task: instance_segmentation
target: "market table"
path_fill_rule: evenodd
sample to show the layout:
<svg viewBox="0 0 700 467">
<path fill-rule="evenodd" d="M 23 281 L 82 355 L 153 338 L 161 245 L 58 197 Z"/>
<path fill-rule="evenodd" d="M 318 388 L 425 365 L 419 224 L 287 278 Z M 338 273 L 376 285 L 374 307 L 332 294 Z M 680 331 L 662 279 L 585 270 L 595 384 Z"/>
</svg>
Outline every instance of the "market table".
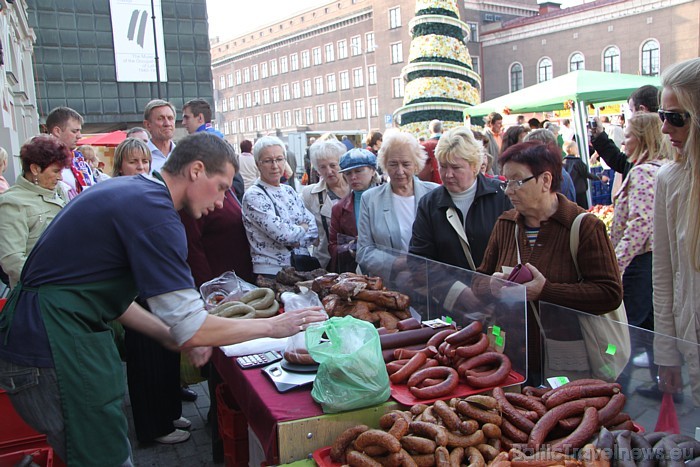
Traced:
<svg viewBox="0 0 700 467">
<path fill-rule="evenodd" d="M 239 407 L 248 420 L 248 424 L 259 440 L 263 451 L 266 463 L 271 465 L 282 464 L 305 459 L 315 450 L 328 445 L 346 428 L 359 423 L 377 426 L 379 418 L 387 412 L 400 407 L 398 403 L 392 400 L 380 405 L 358 410 L 329 415 L 324 415 L 320 405 L 313 401 L 311 394 L 311 385 L 280 394 L 271 381 L 262 373 L 260 368 L 244 370 L 240 368 L 233 357 L 228 357 L 217 347 L 212 354 L 212 361 L 222 380 L 227 384 Z"/>
</svg>

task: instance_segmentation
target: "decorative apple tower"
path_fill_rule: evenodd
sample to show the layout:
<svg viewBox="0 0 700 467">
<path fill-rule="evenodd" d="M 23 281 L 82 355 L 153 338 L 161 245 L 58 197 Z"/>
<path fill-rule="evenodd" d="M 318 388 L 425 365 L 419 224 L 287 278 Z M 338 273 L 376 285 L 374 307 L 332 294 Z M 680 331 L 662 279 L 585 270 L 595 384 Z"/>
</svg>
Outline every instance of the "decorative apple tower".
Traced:
<svg viewBox="0 0 700 467">
<path fill-rule="evenodd" d="M 428 136 L 428 123 L 435 118 L 441 120 L 447 128 L 463 124 L 463 114 L 468 107 L 480 103 L 481 78 L 473 71 L 471 59 L 466 44 L 470 35 L 469 26 L 460 20 L 457 0 L 416 0 L 416 14 L 409 24 L 412 37 L 408 62 L 401 72 L 405 84 L 403 106 L 394 112 L 394 121 L 398 123 L 403 131 L 408 131 L 417 136 Z"/>
</svg>

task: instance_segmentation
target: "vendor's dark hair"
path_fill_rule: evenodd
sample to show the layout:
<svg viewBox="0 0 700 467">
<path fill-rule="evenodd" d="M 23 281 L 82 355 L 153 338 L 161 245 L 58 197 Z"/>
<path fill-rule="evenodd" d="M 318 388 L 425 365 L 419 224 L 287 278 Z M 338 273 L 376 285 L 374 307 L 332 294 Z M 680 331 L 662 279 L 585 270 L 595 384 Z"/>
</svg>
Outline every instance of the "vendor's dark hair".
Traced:
<svg viewBox="0 0 700 467">
<path fill-rule="evenodd" d="M 39 166 L 42 172 L 53 163 L 58 163 L 63 167 L 67 167 L 71 163 L 72 153 L 65 144 L 61 142 L 58 138 L 48 135 L 39 135 L 34 137 L 28 142 L 23 145 L 20 150 L 20 156 L 23 172 L 26 174 L 31 172 L 30 165 L 35 164 Z"/>
<path fill-rule="evenodd" d="M 224 173 L 226 169 L 226 164 L 229 163 L 238 171 L 239 165 L 234 149 L 228 142 L 213 133 L 203 132 L 198 132 L 190 135 L 180 140 L 167 159 L 162 170 L 174 175 L 182 173 L 186 166 L 192 162 L 199 160 L 204 164 L 207 174 L 212 175 L 218 173 Z"/>
<path fill-rule="evenodd" d="M 251 153 L 252 151 L 253 143 L 249 140 L 245 139 L 241 141 L 240 146 L 241 152 Z"/>
<path fill-rule="evenodd" d="M 639 108 L 640 105 L 644 105 L 648 112 L 655 113 L 658 111 L 659 105 L 659 91 L 654 85 L 645 85 L 635 90 L 629 97 L 628 100 L 633 100 L 635 107 Z"/>
<path fill-rule="evenodd" d="M 536 177 L 545 172 L 550 172 L 552 179 L 550 190 L 552 192 L 557 192 L 561 186 L 562 174 L 562 161 L 561 152 L 555 144 L 547 144 L 537 141 L 518 143 L 510 147 L 499 157 L 499 163 L 502 168 L 506 163 L 510 162 L 522 164 L 528 166 Z"/>
</svg>

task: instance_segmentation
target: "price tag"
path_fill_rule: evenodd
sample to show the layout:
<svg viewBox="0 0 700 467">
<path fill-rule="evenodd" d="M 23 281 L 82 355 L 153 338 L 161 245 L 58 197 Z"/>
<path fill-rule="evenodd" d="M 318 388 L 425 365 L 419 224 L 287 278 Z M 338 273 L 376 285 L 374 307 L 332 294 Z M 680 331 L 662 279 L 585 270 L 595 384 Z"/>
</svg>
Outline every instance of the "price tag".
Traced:
<svg viewBox="0 0 700 467">
<path fill-rule="evenodd" d="M 503 347 L 504 341 L 502 336 L 498 336 L 495 340 L 496 345 L 499 347 Z"/>
<path fill-rule="evenodd" d="M 607 354 L 614 356 L 615 355 L 617 350 L 615 345 L 611 344 L 608 344 L 606 351 L 606 355 Z"/>
<path fill-rule="evenodd" d="M 492 328 L 492 334 L 495 336 L 500 336 L 501 334 L 501 328 L 498 326 L 494 325 Z"/>
<path fill-rule="evenodd" d="M 422 321 L 421 325 L 422 324 L 426 326 L 430 327 L 434 329 L 451 326 L 451 323 L 446 321 L 446 320 L 441 319 L 437 318 L 439 319 L 428 320 Z"/>
<path fill-rule="evenodd" d="M 557 377 L 553 377 L 547 378 L 547 381 L 552 388 L 555 389 L 564 385 L 568 383 L 569 381 L 568 377 L 563 376 L 559 376 Z"/>
</svg>

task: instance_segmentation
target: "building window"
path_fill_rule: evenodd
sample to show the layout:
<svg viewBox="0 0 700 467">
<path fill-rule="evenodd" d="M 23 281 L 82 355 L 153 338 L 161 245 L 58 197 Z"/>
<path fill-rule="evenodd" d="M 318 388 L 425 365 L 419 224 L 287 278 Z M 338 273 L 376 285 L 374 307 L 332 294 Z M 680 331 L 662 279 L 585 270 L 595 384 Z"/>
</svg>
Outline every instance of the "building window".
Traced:
<svg viewBox="0 0 700 467">
<path fill-rule="evenodd" d="M 226 135 L 230 134 L 229 133 L 229 123 L 230 122 L 226 121 L 223 126 L 223 133 Z"/>
<path fill-rule="evenodd" d="M 260 96 L 260 92 L 261 91 L 257 90 L 253 92 L 253 105 L 255 106 L 259 106 L 261 102 Z"/>
<path fill-rule="evenodd" d="M 284 123 L 285 127 L 291 127 L 292 125 L 292 120 L 291 111 L 287 110 L 285 111 L 284 112 Z"/>
<path fill-rule="evenodd" d="M 239 94 L 235 97 L 237 97 L 237 107 L 239 110 L 244 108 L 243 94 Z"/>
<path fill-rule="evenodd" d="M 240 85 L 242 82 L 242 75 L 241 70 L 237 70 L 235 73 L 235 79 L 236 85 Z"/>
<path fill-rule="evenodd" d="M 391 63 L 393 64 L 403 62 L 402 46 L 402 42 L 399 42 L 391 44 Z"/>
<path fill-rule="evenodd" d="M 245 100 L 246 108 L 248 108 L 252 107 L 252 96 L 250 92 L 246 92 L 245 95 Z"/>
<path fill-rule="evenodd" d="M 366 117 L 365 108 L 365 100 L 363 99 L 359 99 L 354 101 L 355 107 L 355 118 L 360 119 L 360 118 L 364 118 Z"/>
<path fill-rule="evenodd" d="M 299 60 L 298 55 L 299 54 L 295 53 L 290 55 L 290 70 L 293 71 L 297 71 L 299 68 Z"/>
<path fill-rule="evenodd" d="M 376 65 L 370 65 L 367 67 L 368 83 L 370 85 L 375 85 L 377 82 L 377 74 Z"/>
<path fill-rule="evenodd" d="M 265 79 L 266 78 L 268 77 L 268 67 L 267 62 L 264 62 L 260 64 L 260 68 L 261 78 Z"/>
<path fill-rule="evenodd" d="M 237 125 L 235 120 L 234 120 L 230 122 L 231 129 L 231 133 L 234 134 L 238 133 L 237 132 Z M 217 125 L 218 127 L 218 124 Z"/>
<path fill-rule="evenodd" d="M 322 59 L 321 48 L 317 47 L 312 50 L 313 62 L 314 65 L 321 65 L 322 63 Z"/>
<path fill-rule="evenodd" d="M 472 64 L 472 70 L 478 74 L 480 74 L 480 67 L 479 56 L 471 56 Z"/>
<path fill-rule="evenodd" d="M 283 84 L 282 87 L 282 99 L 285 101 L 287 101 L 291 99 L 289 84 Z"/>
<path fill-rule="evenodd" d="M 231 74 L 230 72 L 227 76 L 228 87 L 233 87 L 234 85 L 234 80 L 232 72 Z"/>
<path fill-rule="evenodd" d="M 393 97 L 396 98 L 402 98 L 404 94 L 404 86 L 403 79 L 399 77 L 400 78 L 392 78 Z"/>
<path fill-rule="evenodd" d="M 335 60 L 334 51 L 334 47 L 332 43 L 325 45 L 325 56 L 326 62 L 331 62 Z"/>
<path fill-rule="evenodd" d="M 325 123 L 325 106 L 321 105 L 317 106 L 316 107 L 316 117 L 317 123 Z"/>
<path fill-rule="evenodd" d="M 226 85 L 226 77 L 223 75 L 222 74 L 219 78 L 219 89 L 224 89 Z"/>
<path fill-rule="evenodd" d="M 376 48 L 375 40 L 373 32 L 369 32 L 365 34 L 366 50 L 368 53 L 373 52 Z"/>
<path fill-rule="evenodd" d="M 275 86 L 273 87 L 272 88 L 272 102 L 275 103 L 279 102 L 280 100 L 280 98 L 279 87 Z"/>
<path fill-rule="evenodd" d="M 345 120 L 350 120 L 352 117 L 352 112 L 351 105 L 350 101 L 345 101 L 341 102 L 341 111 L 342 119 Z"/>
<path fill-rule="evenodd" d="M 270 76 L 276 76 L 278 73 L 277 63 L 277 59 L 273 59 L 272 61 L 271 59 L 269 63 L 270 67 Z"/>
<path fill-rule="evenodd" d="M 235 96 L 231 96 L 229 99 L 229 109 L 230 111 L 234 111 L 236 107 L 235 106 Z"/>
<path fill-rule="evenodd" d="M 318 95 L 323 94 L 324 90 L 324 82 L 323 77 L 315 77 L 315 82 L 316 94 Z"/>
<path fill-rule="evenodd" d="M 263 104 L 270 104 L 270 91 L 268 88 L 264 88 L 262 93 L 263 97 Z"/>
<path fill-rule="evenodd" d="M 330 92 L 334 92 L 337 90 L 336 79 L 336 75 L 334 74 L 330 74 L 326 76 L 327 80 L 327 89 L 330 94 Z"/>
<path fill-rule="evenodd" d="M 269 114 L 265 114 L 264 118 L 265 124 L 265 129 L 268 130 L 272 128 L 272 119 L 271 114 L 267 113 Z"/>
<path fill-rule="evenodd" d="M 612 46 L 605 49 L 603 56 L 603 71 L 605 72 L 620 73 L 620 51 L 616 46 Z"/>
<path fill-rule="evenodd" d="M 246 120 L 246 126 L 248 131 L 250 132 L 254 131 L 254 128 L 253 117 L 247 117 Z"/>
<path fill-rule="evenodd" d="M 354 87 L 360 87 L 364 85 L 363 74 L 363 69 L 361 68 L 356 68 L 354 69 L 353 70 L 353 83 Z"/>
<path fill-rule="evenodd" d="M 303 81 L 304 95 L 305 97 L 309 97 L 313 95 L 312 84 L 312 83 L 311 79 L 307 79 Z"/>
<path fill-rule="evenodd" d="M 259 78 L 259 71 L 257 63 L 256 65 L 251 66 L 252 77 L 253 81 L 257 81 Z"/>
<path fill-rule="evenodd" d="M 258 115 L 255 116 L 256 128 L 254 128 L 258 131 L 260 131 L 263 129 L 262 124 L 262 116 Z"/>
<path fill-rule="evenodd" d="M 361 48 L 361 37 L 359 36 L 355 36 L 350 39 L 350 52 L 352 56 L 360 55 L 362 51 Z"/>
<path fill-rule="evenodd" d="M 469 39 L 468 37 L 469 42 L 478 42 L 479 40 L 479 34 L 478 23 L 474 22 L 466 22 L 469 27 L 470 32 Z"/>
<path fill-rule="evenodd" d="M 338 108 L 337 103 L 328 104 L 329 121 L 332 122 L 338 121 Z"/>
<path fill-rule="evenodd" d="M 347 42 L 345 39 L 337 42 L 338 52 L 338 59 L 344 59 L 348 57 Z"/>
<path fill-rule="evenodd" d="M 238 121 L 238 127 L 241 133 L 245 132 L 245 122 L 243 118 L 240 118 Z"/>
<path fill-rule="evenodd" d="M 346 90 L 350 88 L 349 77 L 349 73 L 347 70 L 339 73 L 340 79 L 340 89 L 342 90 Z"/>
<path fill-rule="evenodd" d="M 227 112 L 228 110 L 228 100 L 224 98 L 221 102 L 221 108 L 222 112 Z"/>
<path fill-rule="evenodd" d="M 244 81 L 245 83 L 249 83 L 250 81 L 250 72 L 249 68 L 245 67 L 243 71 Z"/>
<path fill-rule="evenodd" d="M 311 66 L 310 58 L 310 54 L 308 50 L 301 51 L 302 68 L 307 68 Z"/>
<path fill-rule="evenodd" d="M 294 117 L 295 125 L 297 126 L 301 126 L 303 125 L 302 114 L 302 110 L 300 109 L 295 109 L 294 112 Z"/>
<path fill-rule="evenodd" d="M 304 109 L 305 115 L 306 126 L 307 125 L 311 125 L 314 123 L 313 114 L 313 108 L 311 107 L 307 107 Z"/>
<path fill-rule="evenodd" d="M 378 99 L 377 97 L 373 97 L 369 99 L 370 112 L 370 116 L 373 117 L 377 117 L 378 115 Z"/>
<path fill-rule="evenodd" d="M 540 60 L 538 64 L 538 83 L 547 81 L 553 79 L 553 68 L 551 59 L 545 57 Z"/>
<path fill-rule="evenodd" d="M 576 52 L 571 55 L 569 62 L 569 71 L 585 70 L 585 61 L 584 56 L 581 52 Z"/>
<path fill-rule="evenodd" d="M 521 63 L 513 63 L 510 68 L 510 92 L 518 91 L 523 88 L 523 69 Z"/>
<path fill-rule="evenodd" d="M 299 82 L 298 81 L 292 83 L 292 98 L 297 99 L 301 98 L 301 87 Z"/>
<path fill-rule="evenodd" d="M 281 128 L 281 114 L 280 112 L 276 112 L 273 114 L 274 126 L 276 128 Z"/>
<path fill-rule="evenodd" d="M 652 39 L 645 42 L 642 47 L 641 70 L 642 75 L 651 76 L 658 76 L 660 71 L 660 52 L 659 43 L 655 40 Z"/>
<path fill-rule="evenodd" d="M 280 57 L 279 61 L 280 65 L 280 73 L 287 73 L 288 71 L 288 60 L 286 56 L 282 56 L 284 57 Z"/>
<path fill-rule="evenodd" d="M 389 9 L 389 29 L 393 29 L 397 28 L 401 26 L 401 18 L 400 7 L 399 6 Z"/>
</svg>

